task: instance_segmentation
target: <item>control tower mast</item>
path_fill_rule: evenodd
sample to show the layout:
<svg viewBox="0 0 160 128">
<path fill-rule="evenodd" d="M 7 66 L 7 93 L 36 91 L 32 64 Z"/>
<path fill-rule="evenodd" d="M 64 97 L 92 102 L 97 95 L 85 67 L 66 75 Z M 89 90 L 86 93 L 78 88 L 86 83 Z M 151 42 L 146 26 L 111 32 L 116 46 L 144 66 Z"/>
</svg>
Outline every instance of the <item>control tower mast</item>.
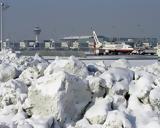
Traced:
<svg viewBox="0 0 160 128">
<path fill-rule="evenodd" d="M 35 45 L 39 42 L 39 36 L 41 32 L 41 29 L 39 27 L 35 27 L 33 31 L 34 31 L 35 37 Z M 34 47 L 35 47 L 36 46 L 34 46 Z"/>
</svg>

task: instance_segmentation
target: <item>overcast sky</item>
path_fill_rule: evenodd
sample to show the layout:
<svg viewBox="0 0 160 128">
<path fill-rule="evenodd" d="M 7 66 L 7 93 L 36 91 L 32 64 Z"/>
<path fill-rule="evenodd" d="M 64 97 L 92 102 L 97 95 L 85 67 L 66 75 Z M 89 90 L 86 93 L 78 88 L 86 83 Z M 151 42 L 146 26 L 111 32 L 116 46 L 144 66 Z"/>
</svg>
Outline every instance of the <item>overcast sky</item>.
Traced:
<svg viewBox="0 0 160 128">
<path fill-rule="evenodd" d="M 34 26 L 39 26 L 42 30 L 40 38 L 43 39 L 58 38 L 66 36 L 75 35 L 90 35 L 92 30 L 91 28 L 95 29 L 97 33 L 102 35 L 109 36 L 139 37 L 150 36 L 156 36 L 156 37 L 160 35 L 160 0 L 8 0 L 8 4 L 10 4 L 10 8 L 4 12 L 4 19 L 5 37 L 7 37 L 15 40 L 26 39 L 34 39 L 33 30 Z"/>
</svg>

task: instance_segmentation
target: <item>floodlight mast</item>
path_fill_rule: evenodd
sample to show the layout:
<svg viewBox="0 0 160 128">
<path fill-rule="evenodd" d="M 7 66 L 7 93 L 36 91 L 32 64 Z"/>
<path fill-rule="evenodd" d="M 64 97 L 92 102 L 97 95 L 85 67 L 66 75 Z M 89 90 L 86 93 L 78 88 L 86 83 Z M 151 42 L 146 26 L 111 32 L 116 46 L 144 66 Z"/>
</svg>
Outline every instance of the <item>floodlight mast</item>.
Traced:
<svg viewBox="0 0 160 128">
<path fill-rule="evenodd" d="M 1 14 L 0 12 L 1 18 L 1 22 L 0 27 L 1 25 L 1 31 L 0 29 L 1 32 L 1 36 L 0 34 L 1 40 L 0 38 L 1 48 L 1 52 L 3 49 L 3 10 L 7 9 L 8 7 L 9 9 L 9 5 L 7 5 L 2 2 L 0 4 L 1 8 L 0 6 Z"/>
<path fill-rule="evenodd" d="M 3 45 L 2 47 L 3 43 L 3 4 L 5 4 L 1 2 L 0 6 L 1 4 L 1 41 L 0 39 L 1 47 L 1 52 L 3 47 Z"/>
</svg>

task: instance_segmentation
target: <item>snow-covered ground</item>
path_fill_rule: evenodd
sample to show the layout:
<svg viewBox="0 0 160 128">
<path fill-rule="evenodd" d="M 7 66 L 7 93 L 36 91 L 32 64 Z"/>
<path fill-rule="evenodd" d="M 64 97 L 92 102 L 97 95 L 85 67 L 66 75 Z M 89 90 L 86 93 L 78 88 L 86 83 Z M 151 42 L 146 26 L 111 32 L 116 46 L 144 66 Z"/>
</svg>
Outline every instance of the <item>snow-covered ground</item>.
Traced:
<svg viewBox="0 0 160 128">
<path fill-rule="evenodd" d="M 146 62 L 146 60 L 138 61 L 121 59 L 114 61 L 105 61 L 83 62 L 72 56 L 66 59 L 63 59 L 56 57 L 54 61 L 49 62 L 37 55 L 30 57 L 19 56 L 9 51 L 0 52 L 0 128 L 160 128 L 160 64 L 155 60 Z"/>
<path fill-rule="evenodd" d="M 145 66 L 150 65 L 156 62 L 157 62 L 157 56 L 145 55 L 116 55 L 118 56 L 114 55 L 115 56 L 111 55 L 113 56 L 89 56 L 86 58 L 78 58 L 87 64 L 94 63 L 98 61 L 105 61 L 103 62 L 107 65 L 110 65 L 112 63 L 116 60 L 121 59 L 127 59 L 130 64 L 135 67 L 136 66 Z M 55 57 L 51 56 L 45 56 L 44 59 L 48 60 L 50 62 L 54 61 Z M 65 57 L 60 57 L 65 59 L 67 58 Z"/>
<path fill-rule="evenodd" d="M 138 66 L 145 66 L 153 64 L 158 61 L 155 59 L 152 60 L 129 60 L 127 61 L 131 64 L 130 65 L 135 67 Z M 83 60 L 83 62 L 86 62 L 84 63 L 89 64 L 94 63 L 98 61 L 103 61 L 101 60 Z M 109 65 L 115 61 L 116 60 L 103 60 L 106 65 Z"/>
</svg>

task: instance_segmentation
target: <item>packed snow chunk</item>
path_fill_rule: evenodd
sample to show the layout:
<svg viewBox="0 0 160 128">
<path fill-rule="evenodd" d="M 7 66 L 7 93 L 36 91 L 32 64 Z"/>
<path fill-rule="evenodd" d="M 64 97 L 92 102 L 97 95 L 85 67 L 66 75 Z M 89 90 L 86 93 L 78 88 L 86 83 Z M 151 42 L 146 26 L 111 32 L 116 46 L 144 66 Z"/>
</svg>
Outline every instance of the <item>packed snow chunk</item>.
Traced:
<svg viewBox="0 0 160 128">
<path fill-rule="evenodd" d="M 110 68 L 109 70 L 105 72 L 101 75 L 99 76 L 102 78 L 106 81 L 106 84 L 108 88 L 113 88 L 112 91 L 112 92 L 117 94 L 124 95 L 129 89 L 129 85 L 132 80 L 133 80 L 134 76 L 134 72 L 128 69 L 122 68 Z"/>
<path fill-rule="evenodd" d="M 29 89 L 29 101 L 33 108 L 32 107 L 32 112 L 37 115 L 46 116 L 52 116 L 56 119 L 60 121 L 61 123 L 62 124 L 66 122 L 70 123 L 70 122 L 78 120 L 84 112 L 87 106 L 91 100 L 91 92 L 89 91 L 88 82 L 86 82 L 82 80 L 78 77 L 67 73 L 62 71 L 61 71 L 48 75 L 47 75 L 38 79 L 35 88 L 34 86 Z"/>
<path fill-rule="evenodd" d="M 8 63 L 12 61 L 15 61 L 18 57 L 19 56 L 15 53 L 14 53 L 10 50 L 4 50 L 0 52 L 0 59 L 2 62 L 2 63 L 6 62 L 5 63 L 7 62 Z"/>
<path fill-rule="evenodd" d="M 46 69 L 44 72 L 45 75 L 48 75 L 58 71 L 64 71 L 74 75 L 78 76 L 82 78 L 86 78 L 88 74 L 88 71 L 86 66 L 85 63 L 84 63 L 80 61 L 76 58 L 72 56 L 67 60 L 63 60 L 57 59 L 50 64 Z"/>
<path fill-rule="evenodd" d="M 154 108 L 157 107 L 160 112 L 160 87 L 158 87 L 152 90 L 151 91 L 149 97 L 150 102 L 151 104 Z"/>
<path fill-rule="evenodd" d="M 103 128 L 132 128 L 132 125 L 130 121 L 129 120 L 128 118 L 127 120 L 127 115 L 125 113 L 115 110 L 116 111 L 112 111 L 108 112 L 108 115 L 106 120 L 103 126 Z"/>
<path fill-rule="evenodd" d="M 13 126 L 15 126 L 11 119 L 15 116 L 17 112 L 17 108 L 15 106 L 11 105 L 9 106 L 8 106 L 1 110 L 0 115 L 0 128 L 4 128 L 2 127 L 7 128 L 16 128 Z"/>
<path fill-rule="evenodd" d="M 105 87 L 106 88 L 112 88 L 114 80 L 114 76 L 106 71 L 99 76 L 99 77 L 103 79 L 104 81 L 105 79 L 105 84 L 106 82 Z"/>
<path fill-rule="evenodd" d="M 0 80 L 1 82 L 5 82 L 11 79 L 13 79 L 17 77 L 17 72 L 16 68 L 8 64 L 3 63 L 1 64 L 0 65 Z"/>
<path fill-rule="evenodd" d="M 7 52 L 2 59 L 3 60 L 1 60 L 1 56 L 0 55 L 0 60 L 3 62 L 0 63 L 6 63 L 11 65 L 16 68 L 19 72 L 20 73 L 24 70 L 29 67 L 35 68 L 43 75 L 44 70 L 45 70 L 48 65 L 48 62 L 41 57 L 40 57 L 37 55 L 35 55 L 35 57 L 18 56 L 16 55 L 18 54 L 13 53 L 8 54 Z M 11 58 L 12 56 L 12 54 L 16 56 L 12 58 Z"/>
<path fill-rule="evenodd" d="M 93 73 L 98 72 L 98 71 L 102 73 L 108 69 L 108 68 L 104 62 L 105 61 L 100 61 L 94 64 L 91 64 L 87 65 L 88 71 Z"/>
<path fill-rule="evenodd" d="M 112 74 L 114 78 L 113 84 L 112 91 L 113 94 L 124 95 L 129 91 L 129 85 L 132 80 L 133 80 L 134 76 L 134 72 L 128 69 L 122 68 L 112 68 L 110 69 L 109 69 L 108 73 Z"/>
<path fill-rule="evenodd" d="M 89 87 L 95 98 L 96 97 L 100 97 L 104 96 L 105 92 L 106 94 L 105 82 L 102 78 L 94 76 L 89 76 L 86 78 L 89 82 Z"/>
<path fill-rule="evenodd" d="M 146 124 L 146 122 L 149 122 L 156 119 L 159 120 L 158 117 L 157 113 L 153 111 L 152 106 L 151 108 L 150 104 L 142 104 L 136 96 L 132 95 L 131 95 L 128 102 L 128 110 L 133 117 L 135 117 L 136 121 L 135 119 L 135 125 L 139 128 L 141 126 L 147 125 Z"/>
<path fill-rule="evenodd" d="M 21 79 L 28 85 L 30 85 L 39 77 L 44 75 L 44 71 L 47 67 L 48 66 L 48 62 L 46 61 L 41 57 L 40 57 L 36 54 L 34 58 L 30 57 L 32 58 L 29 58 L 29 60 L 27 60 L 25 64 L 26 66 L 26 67 L 22 72 L 19 77 Z"/>
<path fill-rule="evenodd" d="M 34 128 L 32 125 L 25 121 L 20 121 L 17 126 L 17 128 Z"/>
<path fill-rule="evenodd" d="M 23 108 L 19 108 L 18 112 L 16 114 L 12 119 L 12 123 L 16 126 L 18 126 L 19 122 L 20 124 L 27 118 L 27 114 L 21 109 Z"/>
<path fill-rule="evenodd" d="M 146 71 L 151 73 L 159 77 L 160 77 L 160 63 L 158 62 L 155 63 L 146 67 L 145 68 Z"/>
<path fill-rule="evenodd" d="M 28 87 L 30 85 L 38 79 L 41 75 L 40 75 L 38 70 L 32 67 L 29 67 L 23 71 L 19 77 L 21 80 L 25 82 L 26 85 L 27 83 Z"/>
<path fill-rule="evenodd" d="M 160 128 L 160 121 L 152 121 L 150 122 L 146 125 L 139 128 Z"/>
<path fill-rule="evenodd" d="M 52 128 L 50 127 L 54 126 L 54 121 L 53 117 L 45 117 L 35 116 L 36 115 L 32 116 L 29 120 L 28 118 L 26 121 L 27 122 L 33 126 L 33 128 Z"/>
<path fill-rule="evenodd" d="M 139 78 L 139 79 L 132 82 L 129 87 L 129 93 L 132 94 L 136 95 L 137 97 L 143 99 L 141 98 L 146 98 L 148 97 L 150 92 L 152 88 L 153 86 L 154 88 L 154 81 L 152 77 L 152 75 L 145 75 Z"/>
<path fill-rule="evenodd" d="M 125 110 L 127 106 L 127 102 L 125 98 L 123 97 L 125 96 L 117 95 L 113 95 L 113 109 L 116 110 L 124 111 Z"/>
<path fill-rule="evenodd" d="M 124 59 L 121 59 L 117 60 L 115 62 L 111 63 L 111 67 L 115 68 L 116 67 L 126 68 L 130 68 L 131 66 L 129 62 L 127 61 L 129 60 Z"/>
<path fill-rule="evenodd" d="M 20 103 L 22 104 L 25 100 L 27 97 L 28 89 L 26 85 L 21 81 L 17 79 L 13 80 L 11 80 L 5 83 L 1 84 L 0 89 L 0 108 L 2 108 L 9 105 L 14 104 Z"/>
<path fill-rule="evenodd" d="M 110 68 L 108 72 L 108 73 L 112 74 L 115 79 L 114 78 L 115 81 L 113 82 L 119 82 L 129 85 L 129 83 L 133 80 L 134 76 L 134 72 L 128 69 L 122 68 Z"/>
<path fill-rule="evenodd" d="M 47 67 L 49 63 L 37 54 L 36 53 L 32 61 L 30 62 L 29 62 L 28 66 L 32 67 L 38 70 L 39 74 L 43 75 L 44 71 Z"/>
<path fill-rule="evenodd" d="M 97 67 L 100 67 L 100 69 L 98 68 L 99 69 L 99 71 L 102 71 L 102 72 L 108 69 L 108 66 L 105 63 L 104 61 L 98 61 L 96 64 L 97 65 Z M 102 69 L 102 70 L 101 70 Z"/>
<path fill-rule="evenodd" d="M 85 118 L 83 118 L 83 119 L 77 122 L 75 126 L 75 128 L 102 128 L 102 125 L 97 124 L 93 124 L 93 125 L 89 123 L 89 121 Z"/>
<path fill-rule="evenodd" d="M 87 110 L 84 116 L 84 117 L 88 119 L 91 124 L 103 124 L 105 122 L 107 115 L 108 111 L 112 110 L 111 109 L 112 98 L 108 97 L 104 98 L 100 98 L 96 99 L 95 104 L 88 109 L 90 110 Z"/>
</svg>

